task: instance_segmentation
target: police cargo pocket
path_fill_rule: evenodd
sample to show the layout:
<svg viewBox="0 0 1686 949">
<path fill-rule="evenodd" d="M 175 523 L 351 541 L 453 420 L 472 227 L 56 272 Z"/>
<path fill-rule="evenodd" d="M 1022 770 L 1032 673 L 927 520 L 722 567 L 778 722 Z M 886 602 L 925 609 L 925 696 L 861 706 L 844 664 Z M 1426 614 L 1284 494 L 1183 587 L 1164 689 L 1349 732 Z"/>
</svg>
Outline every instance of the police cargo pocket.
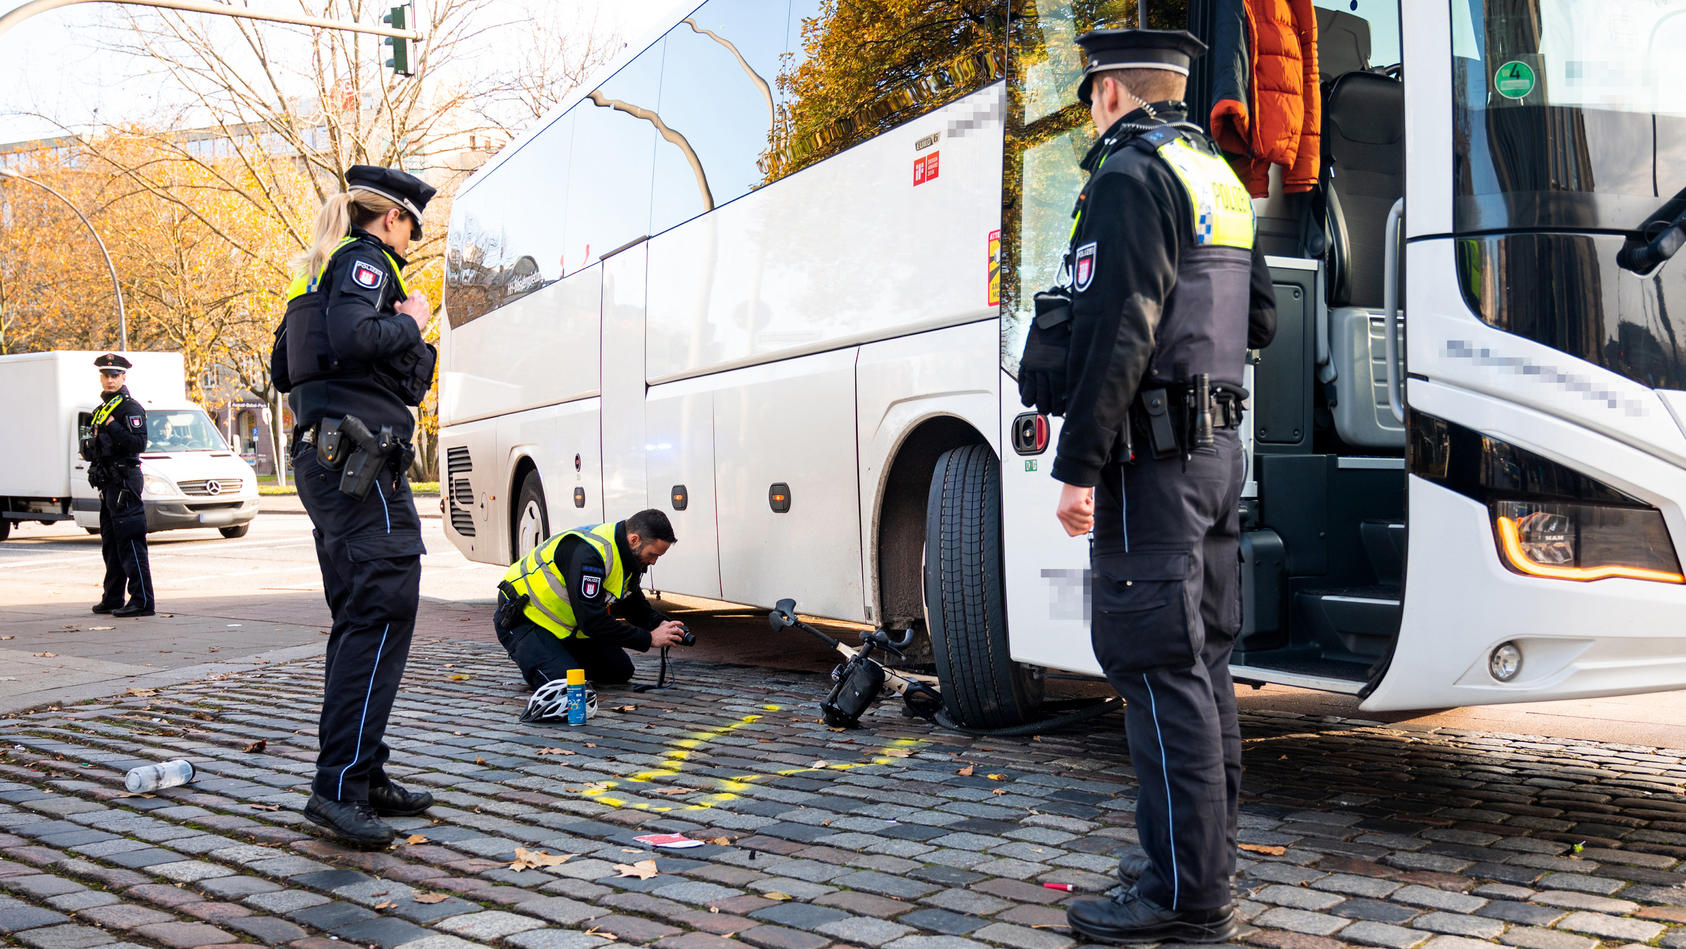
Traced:
<svg viewBox="0 0 1686 949">
<path fill-rule="evenodd" d="M 347 557 L 353 563 L 363 563 L 379 560 L 390 560 L 421 556 L 426 551 L 418 529 L 398 529 L 390 532 L 382 531 L 370 531 L 352 535 L 345 540 Z"/>
<path fill-rule="evenodd" d="M 1196 587 L 1189 582 L 1192 557 L 1186 552 L 1111 555 L 1096 560 L 1093 593 L 1092 641 L 1097 658 L 1108 673 L 1141 671 L 1164 667 L 1193 665 L 1203 645 L 1197 639 L 1198 603 L 1192 600 Z"/>
</svg>

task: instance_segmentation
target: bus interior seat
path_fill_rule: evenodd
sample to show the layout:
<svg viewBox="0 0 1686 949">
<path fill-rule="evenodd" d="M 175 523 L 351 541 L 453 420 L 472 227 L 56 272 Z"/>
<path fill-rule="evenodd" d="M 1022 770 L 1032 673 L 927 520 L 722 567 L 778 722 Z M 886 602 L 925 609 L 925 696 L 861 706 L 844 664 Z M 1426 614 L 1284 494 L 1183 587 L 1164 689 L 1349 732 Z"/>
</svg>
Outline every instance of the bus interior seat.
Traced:
<svg viewBox="0 0 1686 949">
<path fill-rule="evenodd" d="M 1332 412 L 1336 435 L 1347 445 L 1368 450 L 1404 448 L 1404 431 L 1387 406 L 1382 319 L 1386 217 L 1404 191 L 1404 136 L 1403 85 L 1397 79 L 1369 70 L 1369 23 L 1345 12 L 1319 9 L 1319 56 L 1326 75 L 1322 139 L 1326 172 L 1324 186 L 1329 244 L 1326 283 L 1328 315 L 1322 349 L 1330 362 L 1320 378 L 1334 385 Z"/>
</svg>

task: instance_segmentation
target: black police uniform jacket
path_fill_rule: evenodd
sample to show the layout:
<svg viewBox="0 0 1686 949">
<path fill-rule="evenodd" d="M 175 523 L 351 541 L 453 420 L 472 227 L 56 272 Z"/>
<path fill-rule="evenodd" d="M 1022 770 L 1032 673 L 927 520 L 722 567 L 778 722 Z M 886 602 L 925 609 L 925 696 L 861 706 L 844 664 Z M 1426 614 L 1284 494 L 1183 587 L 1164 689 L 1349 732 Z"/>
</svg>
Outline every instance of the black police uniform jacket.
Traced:
<svg viewBox="0 0 1686 949">
<path fill-rule="evenodd" d="M 407 406 L 418 405 L 430 386 L 436 358 L 435 348 L 423 340 L 414 319 L 396 312 L 395 305 L 408 297 L 399 271 L 407 264 L 391 247 L 363 229 L 354 227 L 313 282 L 297 277 L 289 291 L 288 307 L 272 353 L 271 374 L 279 390 L 288 393 L 297 431 L 325 418 L 354 415 L 372 430 L 388 425 L 404 441 L 411 436 L 414 420 Z"/>
<path fill-rule="evenodd" d="M 1270 276 L 1263 257 L 1249 235 L 1250 250 L 1202 245 L 1188 190 L 1156 148 L 1178 132 L 1195 149 L 1220 154 L 1203 131 L 1185 121 L 1182 103 L 1164 102 L 1124 115 L 1097 141 L 1082 163 L 1092 174 L 1078 198 L 1071 249 L 1073 334 L 1067 362 L 1068 402 L 1051 476 L 1078 487 L 1096 485 L 1101 471 L 1118 450 L 1131 405 L 1141 389 L 1177 386 L 1196 374 L 1209 373 L 1212 383 L 1240 390 L 1245 356 L 1240 337 L 1253 349 L 1268 344 L 1275 332 L 1275 305 Z"/>
<path fill-rule="evenodd" d="M 96 421 L 85 456 L 87 461 L 109 465 L 134 466 L 139 464 L 138 455 L 146 449 L 148 438 L 145 410 L 124 385 L 112 394 L 101 393 L 101 404 L 92 417 Z M 111 406 L 112 400 L 117 400 L 117 405 Z"/>
</svg>

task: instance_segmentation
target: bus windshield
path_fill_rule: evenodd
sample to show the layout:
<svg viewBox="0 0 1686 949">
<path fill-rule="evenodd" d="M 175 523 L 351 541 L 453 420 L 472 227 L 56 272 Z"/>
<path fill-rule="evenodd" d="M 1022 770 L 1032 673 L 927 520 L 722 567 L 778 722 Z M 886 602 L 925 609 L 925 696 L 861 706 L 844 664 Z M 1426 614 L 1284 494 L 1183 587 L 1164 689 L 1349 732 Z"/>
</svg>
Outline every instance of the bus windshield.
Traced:
<svg viewBox="0 0 1686 949">
<path fill-rule="evenodd" d="M 153 453 L 195 451 L 228 451 L 223 438 L 202 410 L 195 408 L 187 409 L 163 410 L 154 409 L 147 412 L 148 443 L 146 451 Z"/>
<path fill-rule="evenodd" d="M 1455 204 L 1454 228 L 1460 232 L 1536 229 L 1636 231 L 1660 201 L 1686 187 L 1686 84 L 1669 79 L 1672 58 L 1686 45 L 1686 7 L 1645 0 L 1452 0 Z"/>
</svg>

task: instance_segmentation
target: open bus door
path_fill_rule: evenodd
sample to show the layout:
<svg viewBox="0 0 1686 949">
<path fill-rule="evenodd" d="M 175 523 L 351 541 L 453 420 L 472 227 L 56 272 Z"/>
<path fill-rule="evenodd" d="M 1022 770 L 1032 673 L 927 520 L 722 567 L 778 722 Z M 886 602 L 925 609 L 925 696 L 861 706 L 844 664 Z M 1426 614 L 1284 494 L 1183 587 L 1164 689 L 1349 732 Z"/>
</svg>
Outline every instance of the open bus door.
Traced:
<svg viewBox="0 0 1686 949">
<path fill-rule="evenodd" d="M 1409 318 L 1387 317 L 1386 386 L 1407 428 L 1406 482 L 1409 543 L 1399 631 L 1388 662 L 1371 678 L 1364 709 L 1454 706 L 1654 691 L 1686 685 L 1686 641 L 1678 622 L 1686 602 L 1677 547 L 1686 536 L 1686 447 L 1679 389 L 1686 388 L 1686 352 L 1668 316 L 1686 304 L 1686 272 L 1679 263 L 1641 275 L 1618 262 L 1644 220 L 1686 184 L 1686 97 L 1657 80 L 1664 58 L 1686 38 L 1686 18 L 1657 4 L 1628 2 L 1556 4 L 1535 0 L 1441 0 L 1412 6 L 1403 28 L 1407 184 L 1402 229 L 1389 231 L 1389 305 L 1405 287 Z"/>
</svg>

